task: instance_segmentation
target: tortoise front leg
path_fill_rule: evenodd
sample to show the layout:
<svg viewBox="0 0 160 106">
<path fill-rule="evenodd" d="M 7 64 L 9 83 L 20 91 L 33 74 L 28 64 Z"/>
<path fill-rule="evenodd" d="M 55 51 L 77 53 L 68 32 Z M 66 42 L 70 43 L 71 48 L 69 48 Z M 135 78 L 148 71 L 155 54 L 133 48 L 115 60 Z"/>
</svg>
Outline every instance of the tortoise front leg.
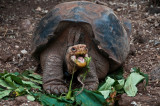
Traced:
<svg viewBox="0 0 160 106">
<path fill-rule="evenodd" d="M 85 80 L 84 81 L 84 88 L 88 90 L 97 90 L 99 84 L 98 77 L 96 74 L 96 68 L 93 62 L 91 61 L 90 65 L 89 68 L 90 66 L 90 71 L 88 72 Z M 82 74 L 81 74 L 77 77 L 81 77 L 82 80 Z M 86 71 L 87 71 L 87 70 L 86 69 Z"/>
<path fill-rule="evenodd" d="M 62 56 L 61 56 L 54 54 L 48 53 L 48 54 L 47 56 L 45 52 L 44 54 L 41 55 L 41 64 L 43 72 L 43 86 L 44 90 L 48 92 L 49 93 L 58 94 L 63 93 L 68 91 L 68 90 L 64 83 L 63 76 L 63 61 Z"/>
</svg>

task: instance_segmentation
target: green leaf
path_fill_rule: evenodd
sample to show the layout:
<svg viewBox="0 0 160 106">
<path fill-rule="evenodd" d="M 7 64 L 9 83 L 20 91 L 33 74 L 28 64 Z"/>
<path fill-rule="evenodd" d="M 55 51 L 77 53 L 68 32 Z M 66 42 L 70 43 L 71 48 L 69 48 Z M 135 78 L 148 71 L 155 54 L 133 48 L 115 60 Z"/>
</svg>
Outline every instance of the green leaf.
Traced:
<svg viewBox="0 0 160 106">
<path fill-rule="evenodd" d="M 123 74 L 123 69 L 121 67 L 120 69 L 116 71 L 111 74 L 107 75 L 110 77 L 116 80 L 119 80 L 124 79 Z"/>
<path fill-rule="evenodd" d="M 34 72 L 30 70 L 26 70 L 21 74 L 24 76 L 28 76 L 30 74 L 34 73 Z"/>
<path fill-rule="evenodd" d="M 81 93 L 75 97 L 77 103 L 81 103 L 81 106 L 101 106 L 106 104 L 104 103 L 106 103 L 104 98 L 102 94 L 101 96 L 101 94 L 97 92 L 91 91 L 84 89 L 82 93 Z M 78 94 L 75 92 L 74 92 L 75 94 L 74 95 Z"/>
<path fill-rule="evenodd" d="M 117 91 L 123 89 L 125 83 L 125 79 L 122 79 L 117 81 L 119 83 L 114 86 L 116 90 Z"/>
<path fill-rule="evenodd" d="M 19 87 L 13 91 L 18 92 L 19 95 L 30 94 L 27 88 L 26 88 L 22 86 Z"/>
<path fill-rule="evenodd" d="M 124 86 L 124 89 L 128 96 L 135 96 L 137 92 L 136 84 L 139 83 L 143 78 L 144 80 L 144 77 L 138 73 L 131 73 L 129 77 L 128 77 Z"/>
<path fill-rule="evenodd" d="M 35 80 L 31 78 L 24 76 L 22 76 L 23 81 L 24 80 L 27 80 L 35 83 L 42 84 L 42 80 Z"/>
<path fill-rule="evenodd" d="M 1 91 L 0 94 L 0 99 L 2 99 L 4 97 L 8 96 L 12 90 L 4 90 L 6 91 Z"/>
<path fill-rule="evenodd" d="M 0 91 L 4 91 L 6 89 L 0 88 Z"/>
<path fill-rule="evenodd" d="M 106 81 L 98 90 L 98 91 L 111 90 L 112 85 L 114 84 L 115 80 L 109 77 L 107 77 Z"/>
<path fill-rule="evenodd" d="M 23 83 L 33 88 L 37 88 L 37 89 L 41 90 L 41 88 L 42 87 L 38 86 L 32 82 L 30 81 L 24 81 L 22 80 Z"/>
<path fill-rule="evenodd" d="M 7 82 L 5 83 L 8 83 L 11 87 L 16 88 L 17 87 L 14 81 L 13 82 L 11 76 L 7 76 L 4 80 Z"/>
<path fill-rule="evenodd" d="M 41 80 L 43 78 L 39 75 L 34 73 L 35 74 L 31 74 L 28 76 L 38 80 Z"/>
<path fill-rule="evenodd" d="M 85 57 L 85 61 L 87 62 L 87 65 L 88 67 L 91 60 L 91 57 Z"/>
<path fill-rule="evenodd" d="M 67 104 L 71 104 L 70 103 L 66 101 L 58 100 L 58 98 L 54 98 L 50 97 L 45 94 L 39 93 L 35 93 L 32 95 L 37 96 L 35 97 L 39 100 L 37 101 L 40 101 L 42 105 L 47 106 L 66 106 Z"/>
<path fill-rule="evenodd" d="M 30 101 L 34 101 L 35 99 L 35 97 L 31 95 L 27 95 L 27 99 Z"/>
<path fill-rule="evenodd" d="M 148 74 L 145 74 L 139 70 L 141 69 L 139 68 L 133 67 L 135 68 L 130 69 L 134 71 L 133 72 L 141 73 L 139 74 L 142 75 L 144 78 L 145 76 L 146 84 L 145 83 L 146 87 L 148 84 L 149 78 Z"/>
<path fill-rule="evenodd" d="M 8 89 L 12 89 L 13 88 L 4 81 L 5 80 L 0 79 L 0 84 L 3 88 L 4 87 Z"/>
<path fill-rule="evenodd" d="M 128 96 L 135 96 L 137 92 L 137 87 L 135 85 L 131 84 L 130 83 L 127 87 L 126 85 L 124 89 Z"/>
<path fill-rule="evenodd" d="M 4 75 L 9 73 L 7 72 L 6 70 L 4 73 L 0 73 L 0 77 L 1 79 L 3 75 L 4 77 Z"/>
<path fill-rule="evenodd" d="M 14 72 L 16 73 L 12 73 L 17 76 L 21 74 L 18 72 Z"/>
<path fill-rule="evenodd" d="M 10 76 L 12 80 L 13 81 L 17 83 L 18 84 L 23 85 L 22 80 L 22 79 L 17 76 L 13 74 L 10 75 Z"/>
<path fill-rule="evenodd" d="M 113 91 L 111 90 L 107 90 L 103 91 L 99 91 L 104 97 L 105 99 L 109 97 L 109 94 Z"/>
</svg>

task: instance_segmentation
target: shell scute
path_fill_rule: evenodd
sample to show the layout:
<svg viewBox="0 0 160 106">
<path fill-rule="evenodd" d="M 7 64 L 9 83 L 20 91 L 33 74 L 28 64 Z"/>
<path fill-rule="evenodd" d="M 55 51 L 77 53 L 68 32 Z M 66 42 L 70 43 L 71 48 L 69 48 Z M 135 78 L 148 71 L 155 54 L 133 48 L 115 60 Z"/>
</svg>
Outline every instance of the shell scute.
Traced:
<svg viewBox="0 0 160 106">
<path fill-rule="evenodd" d="M 38 25 L 34 34 L 32 51 L 33 55 L 39 53 L 39 50 L 44 46 L 45 46 L 50 39 L 56 36 L 56 34 L 55 33 L 59 31 L 60 24 L 65 22 L 80 23 L 86 23 L 90 25 L 94 36 L 93 40 L 99 49 L 108 55 L 110 59 L 111 59 L 119 64 L 121 64 L 126 58 L 129 52 L 129 37 L 126 32 L 122 23 L 119 19 L 114 13 L 113 10 L 105 6 L 96 4 L 91 2 L 83 1 L 73 1 L 75 2 L 71 2 L 63 3 L 58 5 L 42 19 Z"/>
</svg>

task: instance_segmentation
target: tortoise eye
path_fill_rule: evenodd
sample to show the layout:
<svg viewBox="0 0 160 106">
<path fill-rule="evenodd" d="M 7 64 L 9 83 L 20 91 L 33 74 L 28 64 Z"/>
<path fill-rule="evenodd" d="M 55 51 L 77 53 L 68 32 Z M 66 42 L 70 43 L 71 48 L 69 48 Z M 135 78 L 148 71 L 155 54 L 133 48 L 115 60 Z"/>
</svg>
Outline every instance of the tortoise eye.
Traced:
<svg viewBox="0 0 160 106">
<path fill-rule="evenodd" d="M 71 50 L 74 52 L 76 51 L 76 48 L 73 47 Z"/>
</svg>

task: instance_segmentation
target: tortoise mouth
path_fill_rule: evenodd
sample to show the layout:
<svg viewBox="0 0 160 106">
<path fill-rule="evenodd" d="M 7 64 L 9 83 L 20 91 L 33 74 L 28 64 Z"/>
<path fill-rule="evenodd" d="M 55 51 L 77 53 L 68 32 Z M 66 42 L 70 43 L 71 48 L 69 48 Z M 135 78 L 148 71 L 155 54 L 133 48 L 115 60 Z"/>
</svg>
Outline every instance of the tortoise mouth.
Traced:
<svg viewBox="0 0 160 106">
<path fill-rule="evenodd" d="M 82 68 L 86 66 L 87 64 L 85 58 L 86 57 L 88 57 L 88 54 L 82 53 L 77 53 L 79 54 L 72 55 L 71 58 L 72 62 L 73 62 L 80 68 Z"/>
</svg>

